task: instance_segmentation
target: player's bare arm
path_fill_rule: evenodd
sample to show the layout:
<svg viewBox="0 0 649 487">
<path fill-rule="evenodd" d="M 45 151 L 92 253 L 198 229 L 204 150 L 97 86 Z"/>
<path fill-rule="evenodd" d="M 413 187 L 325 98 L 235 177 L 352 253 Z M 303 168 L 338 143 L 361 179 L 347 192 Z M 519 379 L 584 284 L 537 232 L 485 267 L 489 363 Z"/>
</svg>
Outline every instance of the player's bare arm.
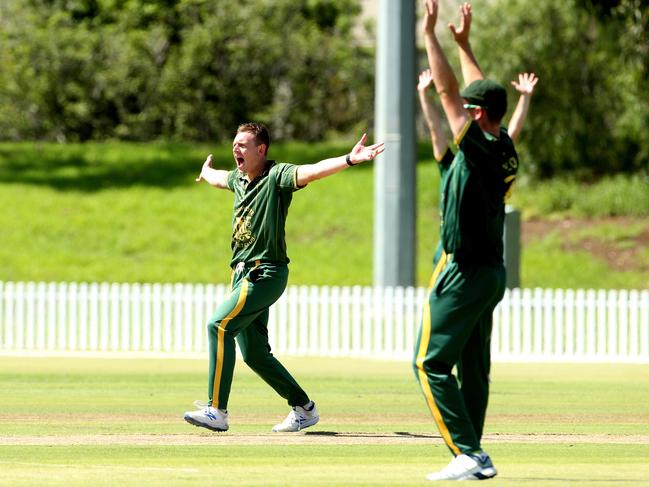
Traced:
<svg viewBox="0 0 649 487">
<path fill-rule="evenodd" d="M 439 113 L 428 97 L 427 92 L 433 84 L 432 74 L 429 68 L 419 73 L 419 80 L 417 89 L 422 110 L 430 133 L 433 152 L 435 159 L 439 161 L 443 156 L 448 146 L 448 139 L 442 125 L 442 122 Z"/>
<path fill-rule="evenodd" d="M 349 154 L 342 156 L 323 160 L 313 164 L 307 164 L 299 166 L 297 170 L 297 185 L 304 186 L 311 182 L 331 175 L 351 166 L 359 164 L 366 161 L 372 160 L 384 151 L 384 143 L 378 143 L 368 146 L 364 146 L 368 136 L 365 133 L 355 145 Z"/>
<path fill-rule="evenodd" d="M 434 84 L 454 137 L 458 137 L 469 119 L 468 115 L 463 106 L 463 101 L 460 96 L 458 82 L 442 50 L 435 33 L 438 10 L 438 0 L 424 0 L 424 18 L 423 27 L 426 50 Z"/>
<path fill-rule="evenodd" d="M 533 73 L 520 73 L 518 76 L 518 81 L 514 80 L 511 83 L 520 94 L 518 102 L 510 120 L 508 127 L 508 134 L 515 143 L 519 136 L 528 112 L 533 92 L 539 78 Z"/>
<path fill-rule="evenodd" d="M 484 79 L 484 75 L 472 50 L 469 38 L 472 20 L 472 7 L 470 3 L 466 2 L 459 7 L 460 15 L 460 24 L 458 28 L 453 24 L 449 22 L 448 26 L 452 34 L 459 49 L 460 63 L 465 86 L 478 79 Z"/>
<path fill-rule="evenodd" d="M 195 180 L 197 182 L 204 181 L 213 186 L 222 189 L 227 189 L 228 187 L 227 181 L 228 177 L 228 171 L 224 170 L 217 170 L 212 167 L 213 155 L 209 154 L 203 164 L 200 174 Z"/>
</svg>

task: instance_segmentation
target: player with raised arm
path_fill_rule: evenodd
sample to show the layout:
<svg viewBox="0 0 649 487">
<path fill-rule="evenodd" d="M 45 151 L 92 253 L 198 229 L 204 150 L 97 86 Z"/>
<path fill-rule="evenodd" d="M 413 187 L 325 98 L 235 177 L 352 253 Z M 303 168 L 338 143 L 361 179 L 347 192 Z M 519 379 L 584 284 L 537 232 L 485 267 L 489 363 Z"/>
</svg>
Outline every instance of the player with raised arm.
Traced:
<svg viewBox="0 0 649 487">
<path fill-rule="evenodd" d="M 185 412 L 184 419 L 189 423 L 215 431 L 225 431 L 229 429 L 227 409 L 236 357 L 235 338 L 239 345 L 242 356 L 247 365 L 287 401 L 291 409 L 285 420 L 272 428 L 272 432 L 295 432 L 316 424 L 320 418 L 314 403 L 287 370 L 272 354 L 268 339 L 269 308 L 283 293 L 287 284 L 289 259 L 286 251 L 285 224 L 293 194 L 312 182 L 374 158 L 384 151 L 384 143 L 365 146 L 366 138 L 365 133 L 347 155 L 326 159 L 314 164 L 297 165 L 273 161 L 267 158 L 270 138 L 267 128 L 259 123 L 247 123 L 239 126 L 233 141 L 233 157 L 237 168 L 229 171 L 212 168 L 212 154 L 206 158 L 197 181 L 204 181 L 217 188 L 229 190 L 234 193 L 231 248 L 233 253 L 231 261 L 232 274 L 230 294 L 219 306 L 207 326 L 209 347 L 208 403 L 204 404 L 196 403 L 198 410 Z"/>
<path fill-rule="evenodd" d="M 445 178 L 440 205 L 440 233 L 442 252 L 433 274 L 427 301 L 424 306 L 413 366 L 428 406 L 444 441 L 455 458 L 444 468 L 427 476 L 428 480 L 474 480 L 494 477 L 497 472 L 488 454 L 482 449 L 481 441 L 489 393 L 490 343 L 493 310 L 504 294 L 505 284 L 505 270 L 503 262 L 504 201 L 514 181 L 518 167 L 518 158 L 512 141 L 501 122 L 507 107 L 506 90 L 494 81 L 485 79 L 467 43 L 472 10 L 468 4 L 461 6 L 461 28 L 452 30 L 458 41 L 463 76 L 467 85 L 462 91 L 435 34 L 439 0 L 425 0 L 423 25 L 426 50 L 434 85 L 458 150 Z M 452 374 L 456 365 L 460 382 Z"/>
<path fill-rule="evenodd" d="M 539 78 L 533 73 L 520 73 L 518 76 L 518 81 L 512 81 L 511 84 L 520 94 L 516 107 L 508 125 L 508 134 L 515 143 L 517 141 L 528 113 L 533 92 Z"/>
<path fill-rule="evenodd" d="M 420 72 L 417 88 L 418 96 L 426 124 L 430 134 L 434 157 L 438 164 L 440 175 L 440 200 L 447 172 L 455 155 L 451 149 L 438 110 L 429 98 L 428 92 L 433 83 L 432 75 L 429 68 Z M 517 82 L 512 80 L 511 84 L 521 93 L 517 104 L 508 126 L 508 133 L 513 141 L 517 140 L 529 110 L 532 94 L 538 79 L 534 73 L 519 73 Z M 470 46 L 469 38 L 472 16 L 472 8 L 469 3 L 465 3 L 460 6 L 461 19 L 459 28 L 449 23 L 449 28 L 464 57 L 462 67 L 467 76 L 471 76 L 475 69 L 480 72 L 480 77 L 484 77 Z M 438 241 L 433 258 L 433 269 L 436 265 L 442 253 L 441 241 Z"/>
</svg>

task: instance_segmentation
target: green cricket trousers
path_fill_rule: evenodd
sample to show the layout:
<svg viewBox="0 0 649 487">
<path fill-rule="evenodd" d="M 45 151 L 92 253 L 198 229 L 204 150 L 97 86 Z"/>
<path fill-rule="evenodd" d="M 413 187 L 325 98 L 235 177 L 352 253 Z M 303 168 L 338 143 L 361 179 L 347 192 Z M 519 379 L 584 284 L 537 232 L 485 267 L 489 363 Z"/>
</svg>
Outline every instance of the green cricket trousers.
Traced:
<svg viewBox="0 0 649 487">
<path fill-rule="evenodd" d="M 286 264 L 267 263 L 256 261 L 249 264 L 239 264 L 233 272 L 230 295 L 219 306 L 207 326 L 209 345 L 209 369 L 208 392 L 209 404 L 220 409 L 226 410 L 232 382 L 236 356 L 235 336 L 239 344 L 244 362 L 292 406 L 308 404 L 309 398 L 286 369 L 272 354 L 268 339 L 268 329 L 269 307 L 280 298 L 286 287 L 288 276 L 288 268 Z"/>
<path fill-rule="evenodd" d="M 481 450 L 480 444 L 487 406 L 489 390 L 490 350 L 493 310 L 504 295 L 505 285 L 505 270 L 503 266 L 459 266 L 452 256 L 443 253 L 431 279 L 428 300 L 425 304 L 415 349 L 413 364 L 416 377 L 419 382 L 430 410 L 445 443 L 454 455 Z M 453 376 L 452 368 L 457 365 L 458 380 Z"/>
</svg>

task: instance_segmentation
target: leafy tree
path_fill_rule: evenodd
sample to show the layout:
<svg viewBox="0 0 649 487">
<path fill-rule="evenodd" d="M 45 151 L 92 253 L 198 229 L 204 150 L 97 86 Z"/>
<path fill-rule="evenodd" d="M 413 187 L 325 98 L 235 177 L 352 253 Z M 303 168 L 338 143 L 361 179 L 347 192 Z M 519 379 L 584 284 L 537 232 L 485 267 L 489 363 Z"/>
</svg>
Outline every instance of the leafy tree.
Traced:
<svg viewBox="0 0 649 487">
<path fill-rule="evenodd" d="M 361 120 L 365 126 L 372 104 L 373 68 L 372 53 L 361 47 L 352 30 L 360 9 L 357 1 L 331 0 L 31 0 L 8 0 L 3 6 L 1 22 L 5 28 L 0 35 L 0 115 L 0 129 L 3 138 L 31 138 L 69 140 L 113 138 L 147 140 L 159 137 L 199 140 L 229 139 L 236 124 L 254 118 L 269 123 L 276 137 L 320 138 L 329 131 L 347 131 Z"/>
<path fill-rule="evenodd" d="M 595 8 L 584 0 L 555 0 L 544 2 L 529 0 L 497 0 L 481 3 L 474 10 L 473 48 L 488 75 L 506 84 L 520 71 L 535 71 L 541 78 L 536 89 L 529 118 L 521 135 L 520 149 L 525 163 L 521 170 L 538 177 L 550 177 L 567 173 L 586 178 L 614 172 L 647 170 L 649 137 L 641 127 L 647 127 L 647 112 L 646 95 L 641 92 L 641 78 L 646 75 L 646 55 L 643 64 L 641 52 L 633 52 L 641 30 L 628 27 L 618 15 L 643 2 L 639 0 L 628 0 L 610 6 L 608 16 L 598 15 Z M 516 92 L 510 90 L 510 105 L 515 104 Z M 626 14 L 627 23 L 636 18 L 633 14 Z M 646 23 L 646 8 L 641 15 Z"/>
</svg>

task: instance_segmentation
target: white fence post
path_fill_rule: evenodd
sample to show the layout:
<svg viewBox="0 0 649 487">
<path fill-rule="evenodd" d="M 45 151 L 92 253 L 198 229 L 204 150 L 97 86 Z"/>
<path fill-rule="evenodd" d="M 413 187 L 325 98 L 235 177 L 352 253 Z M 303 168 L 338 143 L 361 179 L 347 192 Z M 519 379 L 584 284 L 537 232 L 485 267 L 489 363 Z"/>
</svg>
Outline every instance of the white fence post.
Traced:
<svg viewBox="0 0 649 487">
<path fill-rule="evenodd" d="M 640 299 L 640 313 L 639 311 L 640 319 L 640 355 L 645 358 L 649 356 L 649 290 L 643 290 Z"/>
<path fill-rule="evenodd" d="M 309 286 L 308 291 L 309 289 L 306 305 L 308 309 L 307 318 L 304 328 L 308 334 L 308 345 L 306 349 L 307 354 L 322 355 L 321 344 L 319 341 L 320 333 L 320 317 L 319 308 L 322 304 L 319 298 L 317 286 Z"/>
<path fill-rule="evenodd" d="M 352 316 L 351 305 L 352 303 L 351 290 L 348 286 L 341 288 L 341 345 L 340 349 L 341 355 L 346 356 L 350 355 L 352 340 L 351 325 L 353 317 Z"/>
<path fill-rule="evenodd" d="M 297 353 L 304 356 L 308 351 L 309 345 L 309 326 L 308 322 L 309 318 L 309 290 L 308 286 L 300 286 L 298 302 L 300 311 L 298 325 L 299 325 L 298 334 L 298 339 L 299 343 Z"/>
<path fill-rule="evenodd" d="M 586 356 L 586 335 L 585 322 L 586 312 L 585 314 L 586 306 L 586 295 L 584 289 L 578 289 L 575 294 L 574 300 L 575 312 L 575 353 L 576 357 L 583 358 Z"/>
<path fill-rule="evenodd" d="M 521 291 L 519 288 L 508 290 L 511 302 L 511 306 L 510 310 L 512 318 L 511 345 L 510 353 L 514 356 L 520 356 L 522 353 L 522 313 L 523 309 Z"/>
<path fill-rule="evenodd" d="M 606 306 L 607 310 L 607 318 L 605 324 L 607 342 L 606 351 L 607 357 L 612 358 L 618 355 L 618 318 L 617 305 L 618 298 L 617 291 L 611 289 L 607 294 Z"/>
<path fill-rule="evenodd" d="M 298 311 L 299 297 L 298 288 L 294 286 L 289 286 L 288 291 L 289 312 L 286 329 L 288 337 L 286 353 L 293 354 L 299 353 L 299 318 Z"/>
<path fill-rule="evenodd" d="M 330 318 L 331 322 L 330 329 L 330 341 L 329 343 L 330 347 L 329 354 L 333 356 L 337 356 L 341 355 L 341 304 L 340 289 L 337 285 L 330 289 L 330 297 L 331 309 Z"/>
<path fill-rule="evenodd" d="M 362 349 L 361 333 L 362 321 L 362 315 L 361 286 L 354 286 L 351 290 L 351 298 L 350 303 L 351 311 L 350 330 L 351 336 L 349 354 L 352 356 L 358 355 Z"/>
<path fill-rule="evenodd" d="M 13 336 L 13 332 L 15 320 L 14 310 L 15 288 L 15 284 L 11 282 L 6 284 L 4 291 L 5 299 L 4 298 L 5 304 L 4 308 L 5 312 L 4 317 L 4 324 L 3 328 L 4 330 L 3 345 L 10 349 L 15 346 Z"/>
<path fill-rule="evenodd" d="M 35 348 L 36 308 L 36 284 L 33 282 L 27 282 L 25 297 L 26 302 L 25 341 L 25 349 L 30 350 L 34 350 Z M 0 299 L 0 316 L 2 316 L 1 308 L 2 310 L 2 299 Z M 0 294 L 2 291 L 2 283 L 0 283 Z"/>
<path fill-rule="evenodd" d="M 544 319 L 543 324 L 544 337 L 543 338 L 543 351 L 546 356 L 556 357 L 557 350 L 552 348 L 554 343 L 553 337 L 554 335 L 553 316 L 553 310 L 554 306 L 553 298 L 554 290 L 550 289 L 545 289 L 543 296 L 543 306 L 542 310 Z"/>
<path fill-rule="evenodd" d="M 617 357 L 622 358 L 630 356 L 629 343 L 628 337 L 629 335 L 628 309 L 629 301 L 629 294 L 627 290 L 620 290 L 618 296 L 617 308 L 618 318 L 618 350 Z"/>
<path fill-rule="evenodd" d="M 318 318 L 319 330 L 318 347 L 320 352 L 319 355 L 328 356 L 331 354 L 330 317 L 330 309 L 331 305 L 330 296 L 330 290 L 328 286 L 325 286 L 320 289 L 319 297 L 315 298 L 319 300 L 319 314 Z M 313 290 L 318 294 L 318 288 L 314 286 Z"/>
<path fill-rule="evenodd" d="M 597 353 L 598 357 L 605 358 L 607 354 L 607 294 L 605 290 L 599 290 L 597 294 Z"/>
</svg>

